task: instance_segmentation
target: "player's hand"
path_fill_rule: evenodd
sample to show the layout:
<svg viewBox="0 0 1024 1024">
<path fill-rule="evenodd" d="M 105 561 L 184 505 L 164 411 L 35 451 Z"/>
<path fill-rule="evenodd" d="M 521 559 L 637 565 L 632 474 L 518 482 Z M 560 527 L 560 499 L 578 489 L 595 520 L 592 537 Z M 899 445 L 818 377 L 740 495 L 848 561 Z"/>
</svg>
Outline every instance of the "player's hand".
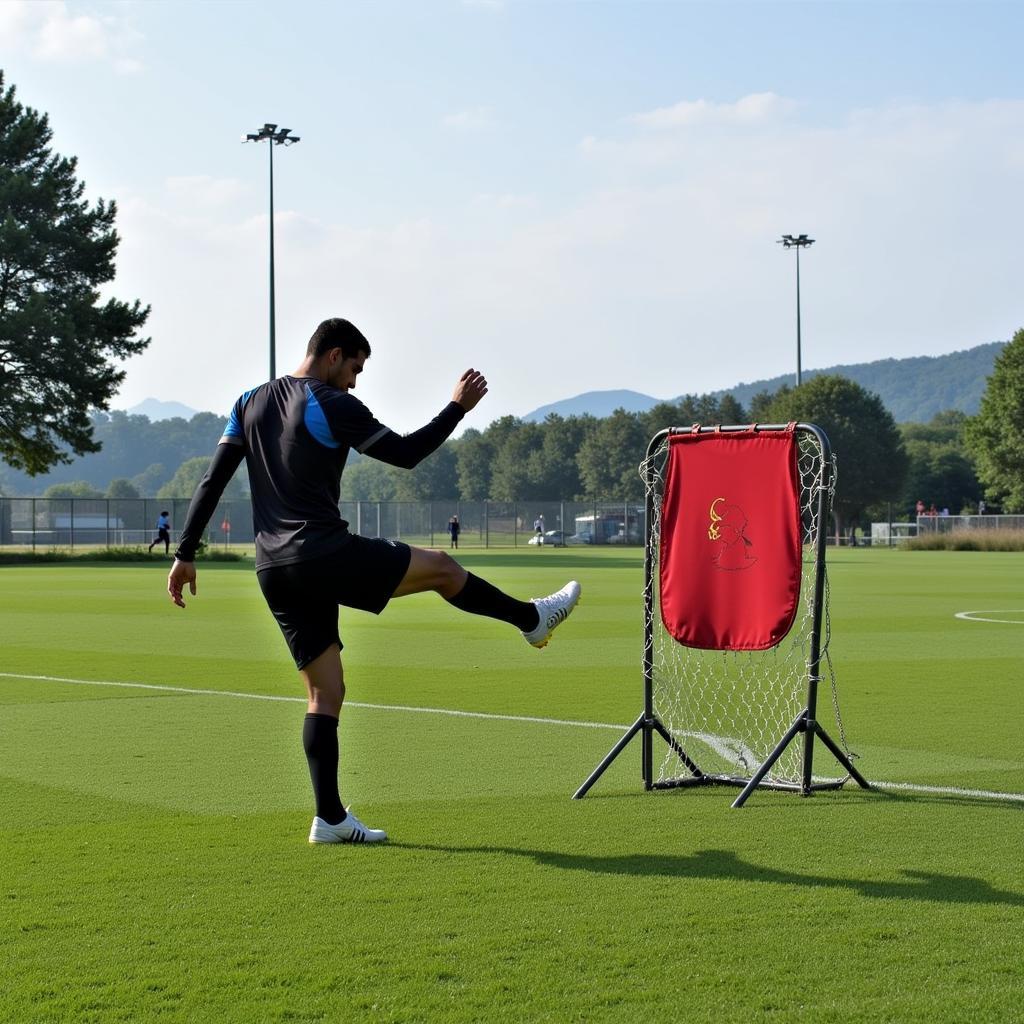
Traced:
<svg viewBox="0 0 1024 1024">
<path fill-rule="evenodd" d="M 167 590 L 173 603 L 180 607 L 185 608 L 185 603 L 182 596 L 184 585 L 188 584 L 192 596 L 196 596 L 196 571 L 194 562 L 186 562 L 176 559 L 173 564 L 168 576 Z"/>
<path fill-rule="evenodd" d="M 452 400 L 462 406 L 467 412 L 473 409 L 488 391 L 487 382 L 481 372 L 471 368 L 463 373 L 454 391 Z"/>
</svg>

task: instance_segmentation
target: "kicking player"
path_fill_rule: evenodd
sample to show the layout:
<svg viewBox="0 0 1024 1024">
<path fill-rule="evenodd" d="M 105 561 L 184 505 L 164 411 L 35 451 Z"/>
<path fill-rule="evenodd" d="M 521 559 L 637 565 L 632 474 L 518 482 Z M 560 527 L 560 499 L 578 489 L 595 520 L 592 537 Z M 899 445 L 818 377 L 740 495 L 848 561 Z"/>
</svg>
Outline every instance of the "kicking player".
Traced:
<svg viewBox="0 0 1024 1024">
<path fill-rule="evenodd" d="M 465 569 L 444 552 L 415 548 L 398 541 L 366 538 L 350 533 L 339 512 L 340 480 L 350 448 L 402 468 L 411 468 L 435 451 L 487 393 L 487 381 L 479 371 L 468 369 L 457 382 L 451 402 L 427 425 L 403 437 L 381 424 L 351 392 L 370 354 L 370 344 L 349 321 L 335 317 L 320 324 L 310 339 L 305 358 L 296 371 L 243 394 L 236 402 L 208 471 L 193 496 L 168 579 L 168 594 L 182 608 L 184 587 L 196 594 L 195 554 L 202 535 L 230 478 L 245 458 L 252 494 L 258 580 L 268 605 L 280 627 L 307 689 L 308 701 L 302 736 L 317 806 L 308 841 L 315 843 L 385 841 L 386 832 L 369 828 L 343 806 L 338 793 L 338 720 L 345 692 L 338 621 L 339 604 L 380 614 L 391 598 L 433 590 L 460 610 L 505 621 L 519 629 L 528 643 L 541 648 L 576 605 L 581 589 L 575 580 L 546 598 L 520 602 Z"/>
</svg>

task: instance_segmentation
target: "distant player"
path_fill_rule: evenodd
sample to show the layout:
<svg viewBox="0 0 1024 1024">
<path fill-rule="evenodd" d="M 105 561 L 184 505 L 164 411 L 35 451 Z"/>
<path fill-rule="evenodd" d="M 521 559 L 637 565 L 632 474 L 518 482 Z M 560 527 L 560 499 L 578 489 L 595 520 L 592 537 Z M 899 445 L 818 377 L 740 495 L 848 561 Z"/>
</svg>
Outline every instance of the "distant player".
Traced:
<svg viewBox="0 0 1024 1024">
<path fill-rule="evenodd" d="M 169 554 L 170 534 L 170 523 L 169 512 L 165 510 L 160 512 L 156 525 L 157 533 L 157 537 L 152 541 L 148 547 L 148 552 L 151 553 L 153 547 L 163 541 L 165 548 L 165 555 Z"/>
<path fill-rule="evenodd" d="M 184 608 L 183 587 L 196 594 L 195 551 L 227 483 L 245 458 L 252 492 L 258 580 L 270 610 L 278 622 L 307 689 L 308 702 L 302 735 L 317 807 L 308 840 L 313 843 L 378 842 L 387 839 L 385 831 L 369 828 L 343 806 L 338 793 L 338 720 L 345 693 L 338 622 L 339 605 L 380 613 L 391 598 L 432 590 L 460 610 L 505 621 L 519 629 L 529 644 L 543 648 L 555 628 L 572 612 L 580 594 L 575 580 L 547 598 L 518 601 L 463 568 L 445 552 L 413 548 L 399 541 L 366 538 L 350 533 L 338 510 L 341 477 L 350 448 L 392 465 L 410 469 L 438 448 L 488 391 L 486 379 L 470 368 L 457 381 L 452 400 L 429 424 L 403 437 L 381 424 L 351 392 L 370 352 L 369 342 L 349 321 L 337 318 L 321 322 L 310 340 L 304 360 L 293 375 L 280 377 L 239 397 L 209 469 L 193 497 L 168 579 L 168 591 L 175 604 Z"/>
</svg>

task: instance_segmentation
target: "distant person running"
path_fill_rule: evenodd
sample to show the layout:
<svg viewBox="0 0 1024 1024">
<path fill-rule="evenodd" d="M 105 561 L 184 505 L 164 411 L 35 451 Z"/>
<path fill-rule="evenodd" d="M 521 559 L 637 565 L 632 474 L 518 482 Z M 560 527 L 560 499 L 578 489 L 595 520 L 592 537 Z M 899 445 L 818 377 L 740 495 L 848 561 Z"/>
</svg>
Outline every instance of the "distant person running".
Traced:
<svg viewBox="0 0 1024 1024">
<path fill-rule="evenodd" d="M 345 692 L 338 621 L 338 605 L 380 613 L 392 598 L 432 590 L 462 611 L 502 620 L 518 628 L 531 646 L 543 647 L 576 605 L 581 587 L 574 581 L 546 598 L 520 602 L 464 569 L 445 552 L 413 548 L 397 540 L 367 539 L 351 533 L 339 513 L 340 481 L 350 448 L 392 465 L 410 469 L 438 448 L 488 391 L 484 375 L 470 368 L 457 380 L 452 399 L 431 423 L 403 437 L 381 424 L 351 392 L 370 352 L 370 344 L 350 322 L 338 318 L 321 322 L 310 340 L 305 358 L 296 371 L 245 393 L 237 400 L 208 471 L 194 494 L 167 582 L 173 603 L 184 608 L 183 589 L 196 593 L 195 551 L 223 491 L 242 460 L 246 459 L 252 495 L 258 581 L 304 681 L 309 697 L 302 735 L 317 808 L 308 839 L 312 843 L 377 842 L 387 839 L 385 831 L 369 828 L 343 806 L 338 792 L 338 720 Z"/>
<path fill-rule="evenodd" d="M 156 525 L 157 533 L 157 537 L 152 541 L 148 547 L 149 554 L 155 545 L 163 542 L 165 547 L 165 555 L 169 554 L 170 536 L 170 523 L 169 512 L 165 510 L 159 514 Z"/>
<path fill-rule="evenodd" d="M 450 535 L 450 547 L 454 549 L 458 549 L 458 542 L 461 526 L 457 515 L 453 515 L 450 519 L 448 525 L 448 531 Z"/>
</svg>

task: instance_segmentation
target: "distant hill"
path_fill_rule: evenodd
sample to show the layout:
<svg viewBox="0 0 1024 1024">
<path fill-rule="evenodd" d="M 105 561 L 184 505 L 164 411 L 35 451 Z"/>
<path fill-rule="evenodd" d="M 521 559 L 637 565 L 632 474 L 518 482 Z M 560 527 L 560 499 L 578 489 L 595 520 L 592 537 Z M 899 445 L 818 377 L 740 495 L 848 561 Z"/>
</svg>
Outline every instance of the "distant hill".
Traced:
<svg viewBox="0 0 1024 1024">
<path fill-rule="evenodd" d="M 655 405 L 659 400 L 650 396 L 630 390 L 589 391 L 574 397 L 541 407 L 522 417 L 526 421 L 541 422 L 551 413 L 556 413 L 562 417 L 577 416 L 588 414 L 601 418 L 609 415 L 619 408 L 623 408 L 631 412 L 643 412 Z"/>
<path fill-rule="evenodd" d="M 183 404 L 172 401 L 163 401 L 152 398 L 146 398 L 141 402 L 125 411 L 130 415 L 145 415 L 153 422 L 174 418 L 189 420 L 195 415 L 197 411 Z"/>
<path fill-rule="evenodd" d="M 868 363 L 840 365 L 804 372 L 804 379 L 824 374 L 841 375 L 878 394 L 897 422 L 928 422 L 936 413 L 955 408 L 971 415 L 976 413 L 995 359 L 1006 343 L 994 342 L 945 355 L 880 360 Z M 679 397 L 660 399 L 632 391 L 617 390 L 589 392 L 541 407 L 523 416 L 524 420 L 540 422 L 552 411 L 565 417 L 588 413 L 602 418 L 621 406 L 629 411 L 645 412 L 660 401 L 677 401 Z M 740 384 L 713 393 L 717 395 L 730 394 L 746 407 L 754 395 L 764 391 L 773 392 L 795 382 L 792 373 L 773 378 Z"/>
<path fill-rule="evenodd" d="M 996 358 L 1006 343 L 995 342 L 944 355 L 888 359 L 868 363 L 834 366 L 826 369 L 805 371 L 804 379 L 824 374 L 844 376 L 879 395 L 897 422 L 928 422 L 938 412 L 955 408 L 973 416 L 977 411 Z M 731 393 L 745 407 L 758 392 L 777 390 L 784 384 L 794 384 L 793 373 L 774 378 L 739 385 L 717 394 Z"/>
</svg>

